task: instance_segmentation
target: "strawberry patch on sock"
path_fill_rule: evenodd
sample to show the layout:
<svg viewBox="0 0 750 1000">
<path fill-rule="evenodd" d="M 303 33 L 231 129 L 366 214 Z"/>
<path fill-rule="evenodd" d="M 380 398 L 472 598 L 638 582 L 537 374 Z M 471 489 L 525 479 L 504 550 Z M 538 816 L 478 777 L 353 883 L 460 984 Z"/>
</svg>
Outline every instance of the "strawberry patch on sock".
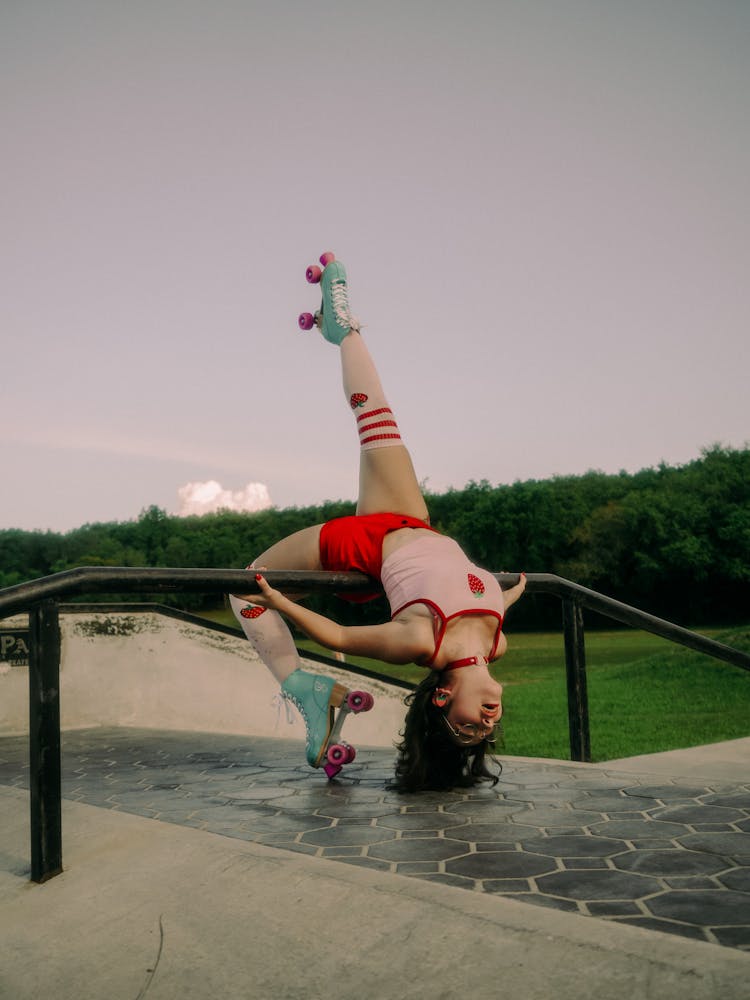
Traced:
<svg viewBox="0 0 750 1000">
<path fill-rule="evenodd" d="M 267 610 L 267 608 L 253 605 L 249 605 L 240 611 L 241 616 L 247 619 L 255 619 L 259 617 Z"/>
<path fill-rule="evenodd" d="M 350 405 L 353 410 L 360 407 L 364 406 L 368 399 L 367 395 L 363 393 L 353 393 L 350 398 Z"/>
<path fill-rule="evenodd" d="M 475 598 L 480 599 L 485 595 L 485 587 L 483 583 L 476 575 L 469 573 L 468 576 L 468 584 L 471 592 Z"/>
</svg>

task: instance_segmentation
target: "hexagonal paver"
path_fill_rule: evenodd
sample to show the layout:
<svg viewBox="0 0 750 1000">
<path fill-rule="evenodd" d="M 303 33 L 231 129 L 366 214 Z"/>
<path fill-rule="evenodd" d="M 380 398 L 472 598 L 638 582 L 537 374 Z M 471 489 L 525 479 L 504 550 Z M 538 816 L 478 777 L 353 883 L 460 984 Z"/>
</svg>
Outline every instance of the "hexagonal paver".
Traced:
<svg viewBox="0 0 750 1000">
<path fill-rule="evenodd" d="M 578 810 L 572 810 L 566 807 L 544 806 L 536 809 L 530 809 L 516 815 L 513 820 L 520 824 L 531 825 L 543 828 L 567 827 L 576 826 L 586 826 L 602 821 L 602 815 L 598 812 Z"/>
<path fill-rule="evenodd" d="M 356 802 L 346 802 L 338 803 L 332 802 L 320 806 L 317 812 L 322 816 L 340 819 L 355 819 L 378 818 L 393 815 L 393 806 L 389 804 L 365 802 L 360 804 Z"/>
<path fill-rule="evenodd" d="M 683 890 L 692 892 L 704 890 L 714 890 L 721 887 L 714 878 L 709 876 L 693 875 L 681 876 L 677 875 L 675 876 L 662 876 L 664 884 L 668 888 L 676 890 Z"/>
<path fill-rule="evenodd" d="M 718 877 L 718 881 L 729 889 L 750 892 L 750 868 L 736 868 L 736 869 L 726 872 Z"/>
<path fill-rule="evenodd" d="M 370 826 L 344 825 L 330 826 L 324 829 L 315 830 L 311 822 L 309 831 L 304 833 L 300 839 L 304 843 L 312 844 L 323 847 L 334 846 L 366 846 L 384 841 L 392 838 L 392 832 Z M 296 829 L 304 829 L 304 826 L 298 824 Z"/>
<path fill-rule="evenodd" d="M 403 861 L 398 863 L 398 874 L 407 875 L 414 875 L 437 874 L 440 870 L 440 862 L 436 861 Z"/>
<path fill-rule="evenodd" d="M 444 811 L 449 814 L 475 818 L 481 822 L 490 822 L 504 819 L 526 810 L 528 806 L 524 803 L 484 800 L 472 801 L 468 800 L 449 804 Z"/>
<path fill-rule="evenodd" d="M 636 850 L 647 851 L 655 851 L 670 850 L 675 847 L 678 846 L 676 842 L 668 838 L 638 838 L 631 841 L 632 848 Z"/>
<path fill-rule="evenodd" d="M 527 803 L 540 804 L 548 804 L 557 802 L 566 804 L 571 801 L 571 789 L 567 786 L 559 787 L 554 785 L 554 787 L 542 789 L 519 789 L 508 794 L 507 800 Z"/>
<path fill-rule="evenodd" d="M 650 798 L 612 794 L 608 795 L 594 795 L 590 794 L 586 797 L 577 797 L 573 803 L 575 809 L 589 810 L 608 814 L 641 812 L 654 807 L 654 801 Z"/>
<path fill-rule="evenodd" d="M 563 868 L 567 870 L 602 869 L 609 868 L 608 860 L 604 858 L 586 857 L 578 857 L 574 858 L 564 858 L 560 859 Z"/>
<path fill-rule="evenodd" d="M 446 871 L 452 874 L 466 876 L 476 879 L 519 878 L 533 877 L 557 869 L 554 859 L 530 855 L 520 852 L 484 852 L 471 854 L 446 862 Z"/>
<path fill-rule="evenodd" d="M 594 916 L 610 917 L 641 916 L 642 912 L 637 904 L 631 901 L 609 900 L 602 901 L 592 901 L 586 904 L 589 912 Z"/>
<path fill-rule="evenodd" d="M 594 871 L 564 871 L 542 876 L 536 883 L 543 892 L 578 900 L 635 900 L 651 895 L 660 889 L 659 882 L 653 877 L 629 874 L 614 870 Z"/>
<path fill-rule="evenodd" d="M 246 802 L 258 802 L 267 801 L 282 797 L 288 796 L 288 790 L 276 787 L 253 787 L 247 788 L 237 787 L 226 794 L 229 801 Z"/>
<path fill-rule="evenodd" d="M 390 830 L 413 831 L 433 831 L 448 830 L 452 828 L 465 825 L 465 819 L 458 816 L 447 815 L 442 813 L 415 813 L 390 814 L 377 819 L 377 824 Z"/>
<path fill-rule="evenodd" d="M 455 858 L 465 853 L 466 845 L 462 843 L 445 838 L 411 838 L 407 840 L 401 839 L 393 840 L 370 847 L 367 853 L 369 857 L 395 862 L 406 861 L 444 861 L 450 858 Z"/>
<path fill-rule="evenodd" d="M 339 859 L 347 857 L 362 857 L 362 848 L 359 846 L 349 846 L 343 845 L 341 846 L 336 846 L 320 848 L 318 849 L 322 857 L 334 858 Z"/>
<path fill-rule="evenodd" d="M 746 950 L 750 949 L 750 927 L 746 926 L 738 926 L 736 927 L 718 927 L 712 928 L 712 933 L 720 944 L 730 947 L 739 948 Z"/>
<path fill-rule="evenodd" d="M 673 785 L 665 783 L 661 785 L 628 786 L 622 790 L 627 795 L 650 797 L 664 801 L 694 799 L 711 791 L 704 786 Z"/>
<path fill-rule="evenodd" d="M 461 826 L 451 828 L 451 836 L 455 839 L 459 839 L 473 844 L 499 842 L 515 844 L 522 835 L 520 829 L 510 822 L 500 823 L 487 823 L 483 822 L 469 823 L 462 822 Z M 538 831 L 531 828 L 534 834 Z"/>
<path fill-rule="evenodd" d="M 321 831 L 330 829 L 330 821 L 316 816 L 309 816 L 301 818 L 293 815 L 285 814 L 270 816 L 262 816 L 246 813 L 243 817 L 244 824 L 248 830 L 260 835 L 270 834 L 293 833 L 303 829 L 311 831 Z"/>
<path fill-rule="evenodd" d="M 609 857 L 627 850 L 627 845 L 621 841 L 596 836 L 574 835 L 554 836 L 521 841 L 524 851 L 548 856 L 564 858 L 587 857 Z"/>
<path fill-rule="evenodd" d="M 635 872 L 663 877 L 675 875 L 712 875 L 727 868 L 724 860 L 715 856 L 676 849 L 667 851 L 632 851 L 613 858 L 614 865 L 624 871 Z"/>
<path fill-rule="evenodd" d="M 623 840 L 654 839 L 671 839 L 686 833 L 684 825 L 656 821 L 645 819 L 612 820 L 604 823 L 598 823 L 591 826 L 592 832 L 598 834 Z"/>
<path fill-rule="evenodd" d="M 734 792 L 714 793 L 703 797 L 702 801 L 709 805 L 714 805 L 725 806 L 750 811 L 750 792 L 742 791 L 732 791 Z"/>
<path fill-rule="evenodd" d="M 645 901 L 645 905 L 654 915 L 671 919 L 698 926 L 727 926 L 736 925 L 750 920 L 750 893 L 728 893 L 720 891 L 705 891 L 693 893 L 674 891 L 665 893 Z"/>
<path fill-rule="evenodd" d="M 723 833 L 692 833 L 677 838 L 678 843 L 691 850 L 701 851 L 717 854 L 726 858 L 735 859 L 738 863 L 750 865 L 750 838 L 745 834 L 737 832 L 727 832 Z"/>
<path fill-rule="evenodd" d="M 707 933 L 703 929 L 680 923 L 675 923 L 668 920 L 642 916 L 637 918 L 627 919 L 613 918 L 613 922 L 622 924 L 679 936 L 705 942 L 709 940 Z"/>
<path fill-rule="evenodd" d="M 690 825 L 690 830 L 697 833 L 730 832 L 737 829 L 737 824 L 708 824 L 694 823 Z"/>
<path fill-rule="evenodd" d="M 657 821 L 668 821 L 690 825 L 699 824 L 716 824 L 725 825 L 745 819 L 745 814 L 736 809 L 720 806 L 712 806 L 696 803 L 665 806 L 651 811 L 650 816 Z"/>
<path fill-rule="evenodd" d="M 452 803 L 466 801 L 466 795 L 455 791 L 439 792 L 427 792 L 420 793 L 415 798 L 414 794 L 386 792 L 383 796 L 383 801 L 393 803 L 406 812 L 416 811 L 421 812 L 432 810 L 440 811 Z"/>
</svg>

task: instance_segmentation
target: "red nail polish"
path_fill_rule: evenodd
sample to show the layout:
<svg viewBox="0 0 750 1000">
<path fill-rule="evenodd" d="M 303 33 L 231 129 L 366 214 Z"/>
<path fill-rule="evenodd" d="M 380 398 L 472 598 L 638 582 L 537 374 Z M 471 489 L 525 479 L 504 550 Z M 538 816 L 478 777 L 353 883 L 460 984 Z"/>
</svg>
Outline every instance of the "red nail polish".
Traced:
<svg viewBox="0 0 750 1000">
<path fill-rule="evenodd" d="M 260 573 L 256 573 L 255 578 L 256 581 L 260 581 L 262 578 Z"/>
</svg>

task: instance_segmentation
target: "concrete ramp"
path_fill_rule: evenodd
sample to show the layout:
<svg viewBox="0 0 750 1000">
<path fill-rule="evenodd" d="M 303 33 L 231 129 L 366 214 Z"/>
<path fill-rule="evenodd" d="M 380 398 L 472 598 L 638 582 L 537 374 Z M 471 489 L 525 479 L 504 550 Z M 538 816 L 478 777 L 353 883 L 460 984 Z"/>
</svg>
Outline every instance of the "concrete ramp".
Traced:
<svg viewBox="0 0 750 1000">
<path fill-rule="evenodd" d="M 65 730 L 104 726 L 134 726 L 164 730 L 193 730 L 267 737 L 276 736 L 304 740 L 306 731 L 297 710 L 276 704 L 279 687 L 245 639 L 156 613 L 87 611 L 61 614 L 62 649 L 61 660 L 61 726 Z M 356 746 L 392 747 L 398 738 L 405 712 L 402 689 L 306 659 L 303 666 L 310 671 L 336 675 L 348 686 L 370 690 L 377 700 L 372 711 L 358 715 L 351 737 Z M 0 736 L 25 733 L 28 726 L 28 686 L 27 667 L 0 664 Z M 4 624 L 26 624 L 20 617 Z"/>
</svg>

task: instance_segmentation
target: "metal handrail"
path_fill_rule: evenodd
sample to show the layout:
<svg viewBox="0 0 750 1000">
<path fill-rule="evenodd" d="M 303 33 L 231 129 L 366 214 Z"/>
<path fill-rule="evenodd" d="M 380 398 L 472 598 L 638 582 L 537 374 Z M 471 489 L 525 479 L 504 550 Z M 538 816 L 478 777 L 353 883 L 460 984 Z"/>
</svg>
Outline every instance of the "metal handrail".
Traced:
<svg viewBox="0 0 750 1000">
<path fill-rule="evenodd" d="M 258 594 L 255 571 L 216 569 L 105 567 L 80 567 L 0 590 L 0 620 L 23 611 L 29 611 L 29 719 L 31 839 L 31 880 L 41 883 L 62 871 L 60 720 L 60 653 L 59 602 L 62 597 L 100 593 L 164 593 L 169 592 Z M 583 607 L 750 671 L 750 655 L 552 574 L 528 574 L 527 589 L 530 593 L 550 593 L 562 601 L 571 760 L 591 761 L 586 680 Z M 265 571 L 264 576 L 273 587 L 295 594 L 319 591 L 339 593 L 372 592 L 377 583 L 360 573 Z M 494 574 L 503 589 L 519 582 L 519 574 Z"/>
<path fill-rule="evenodd" d="M 42 600 L 105 592 L 132 593 L 259 593 L 254 571 L 225 569 L 116 567 L 79 567 L 0 590 L 0 619 L 26 610 Z M 527 592 L 552 594 L 627 625 L 639 628 L 750 671 L 750 655 L 709 638 L 553 574 L 527 574 Z M 373 591 L 373 580 L 357 572 L 319 572 L 282 570 L 263 572 L 272 587 L 296 593 L 316 591 L 351 593 Z M 505 590 L 519 581 L 518 573 L 496 573 L 495 577 Z"/>
<path fill-rule="evenodd" d="M 624 624 L 650 632 L 668 640 L 750 671 L 750 655 L 699 633 L 665 620 L 568 580 L 551 574 L 529 574 L 528 581 L 535 580 L 529 591 L 545 592 L 568 600 Z"/>
</svg>

